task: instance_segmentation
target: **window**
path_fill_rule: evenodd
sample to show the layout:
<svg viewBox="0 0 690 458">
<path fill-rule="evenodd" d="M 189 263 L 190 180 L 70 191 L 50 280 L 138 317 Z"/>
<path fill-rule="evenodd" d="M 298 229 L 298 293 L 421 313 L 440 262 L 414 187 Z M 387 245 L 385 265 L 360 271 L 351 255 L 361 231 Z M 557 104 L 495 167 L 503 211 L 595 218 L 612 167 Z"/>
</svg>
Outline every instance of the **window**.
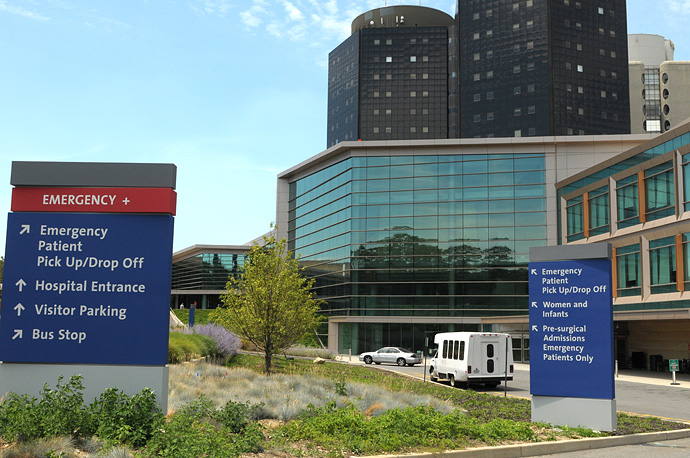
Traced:
<svg viewBox="0 0 690 458">
<path fill-rule="evenodd" d="M 623 228 L 635 225 L 640 223 L 639 216 L 639 200 L 637 173 L 628 177 L 621 179 L 616 182 L 617 221 L 618 223 L 618 228 Z"/>
<path fill-rule="evenodd" d="M 520 73 L 520 65 L 517 65 L 513 67 L 513 72 L 514 74 L 519 73 Z"/>
<path fill-rule="evenodd" d="M 373 97 L 376 98 L 380 97 L 379 96 L 379 91 L 374 91 L 373 93 Z"/>
<path fill-rule="evenodd" d="M 654 220 L 675 214 L 675 198 L 673 168 L 673 162 L 669 161 L 644 171 L 644 176 L 646 196 L 646 217 L 647 221 Z"/>
<path fill-rule="evenodd" d="M 427 97 L 429 96 L 429 92 L 427 91 L 422 91 L 422 97 Z"/>
<path fill-rule="evenodd" d="M 474 102 L 478 102 L 481 101 L 481 95 L 479 93 L 475 93 L 473 96 L 473 100 Z"/>
<path fill-rule="evenodd" d="M 572 64 L 570 62 L 566 62 L 565 65 L 566 70 L 571 70 L 572 68 Z"/>
<path fill-rule="evenodd" d="M 490 29 L 486 31 L 486 36 L 489 37 L 493 36 L 493 31 L 494 30 Z"/>
<path fill-rule="evenodd" d="M 534 49 L 534 42 L 532 41 L 528 41 L 526 45 L 526 49 L 530 50 Z"/>
<path fill-rule="evenodd" d="M 570 242 L 584 238 L 584 225 L 583 200 L 583 196 L 581 195 L 566 201 L 566 222 L 567 220 L 566 231 L 567 241 Z"/>
<path fill-rule="evenodd" d="M 513 31 L 519 30 L 520 26 L 520 24 L 518 23 L 514 24 L 513 25 Z"/>
<path fill-rule="evenodd" d="M 616 58 L 616 56 L 617 56 L 615 51 L 611 51 L 610 54 L 611 58 Z"/>
<path fill-rule="evenodd" d="M 428 133 L 429 131 L 429 127 L 423 127 L 422 129 L 423 133 Z"/>
<path fill-rule="evenodd" d="M 651 274 L 651 294 L 674 292 L 678 291 L 676 283 L 676 266 L 675 237 L 671 236 L 665 238 L 654 240 L 650 240 L 649 245 L 650 268 Z"/>
<path fill-rule="evenodd" d="M 535 64 L 531 62 L 529 63 L 527 63 L 527 71 L 533 71 L 535 68 Z"/>
<path fill-rule="evenodd" d="M 428 56 L 422 56 L 422 61 L 424 62 L 428 62 L 429 58 Z"/>
<path fill-rule="evenodd" d="M 492 58 L 493 56 L 493 50 L 488 50 L 486 53 L 486 57 L 488 58 Z"/>
<path fill-rule="evenodd" d="M 474 14 L 473 12 L 473 20 L 478 20 L 479 18 L 479 12 L 475 12 Z"/>
<path fill-rule="evenodd" d="M 536 129 L 532 127 L 528 128 L 528 135 L 531 136 L 535 136 L 536 134 Z"/>
<path fill-rule="evenodd" d="M 518 95 L 521 94 L 521 87 L 519 86 L 515 87 L 514 86 L 513 93 L 514 95 Z"/>
<path fill-rule="evenodd" d="M 386 74 L 386 80 L 392 80 L 392 74 Z"/>
<path fill-rule="evenodd" d="M 581 73 L 585 70 L 583 70 L 583 66 L 581 65 L 577 65 L 577 72 Z"/>
<path fill-rule="evenodd" d="M 641 295 L 640 266 L 640 244 L 631 245 L 617 248 L 616 253 L 617 286 L 618 297 L 635 296 Z"/>
<path fill-rule="evenodd" d="M 578 51 L 582 51 L 583 47 L 582 49 L 582 45 L 581 43 L 577 43 L 576 46 L 576 50 Z"/>
<path fill-rule="evenodd" d="M 614 30 L 610 30 L 610 37 L 615 38 L 616 34 L 616 32 Z"/>
<path fill-rule="evenodd" d="M 603 15 L 604 13 L 604 8 L 600 7 L 598 7 L 598 14 Z"/>
<path fill-rule="evenodd" d="M 416 56 L 410 56 L 410 62 L 416 62 Z"/>
<path fill-rule="evenodd" d="M 474 123 L 478 123 L 481 122 L 481 115 L 477 114 L 475 114 L 473 118 Z"/>
<path fill-rule="evenodd" d="M 486 74 L 486 78 L 489 79 L 493 78 L 494 74 L 493 70 L 488 70 Z"/>
<path fill-rule="evenodd" d="M 527 28 L 532 28 L 534 25 L 534 21 L 532 20 L 528 20 L 526 23 Z"/>
<path fill-rule="evenodd" d="M 380 75 L 378 74 L 374 74 L 373 77 L 374 80 L 378 80 L 380 79 Z"/>
<path fill-rule="evenodd" d="M 473 56 L 473 60 L 476 61 L 480 60 L 480 53 L 474 53 Z"/>
<path fill-rule="evenodd" d="M 492 17 L 493 15 L 493 11 L 492 9 L 488 9 L 487 11 L 486 9 L 486 17 Z"/>
<path fill-rule="evenodd" d="M 373 127 L 373 133 L 379 133 L 379 127 Z"/>
<path fill-rule="evenodd" d="M 392 39 L 387 39 L 386 41 L 386 45 L 392 45 Z"/>
<path fill-rule="evenodd" d="M 578 92 L 579 94 L 583 94 L 584 93 L 584 89 L 583 86 L 578 86 Z"/>
<path fill-rule="evenodd" d="M 374 115 L 378 115 L 380 114 L 380 110 L 378 109 L 374 109 L 373 112 Z"/>
<path fill-rule="evenodd" d="M 427 73 L 423 73 L 422 75 L 422 79 L 426 80 L 427 78 L 428 80 L 429 74 Z"/>
<path fill-rule="evenodd" d="M 416 97 L 417 95 L 416 91 L 411 91 L 410 93 L 410 97 Z"/>
<path fill-rule="evenodd" d="M 526 7 L 532 7 L 533 5 L 533 0 L 527 0 L 526 3 Z"/>
<path fill-rule="evenodd" d="M 579 109 L 578 107 L 578 115 L 582 115 L 580 116 L 584 115 L 584 109 L 580 107 Z"/>
<path fill-rule="evenodd" d="M 494 91 L 489 91 L 488 93 L 487 91 L 486 98 L 488 100 L 493 100 L 494 98 Z"/>
<path fill-rule="evenodd" d="M 528 85 L 527 86 L 527 92 L 530 93 L 534 93 L 535 91 L 535 84 L 530 84 Z"/>
<path fill-rule="evenodd" d="M 606 185 L 588 193 L 589 217 L 589 237 L 602 234 L 609 232 L 609 187 Z"/>
<path fill-rule="evenodd" d="M 387 63 L 391 63 L 392 61 L 392 56 L 386 56 L 386 61 Z"/>
<path fill-rule="evenodd" d="M 607 95 L 606 91 L 601 90 L 603 91 L 600 92 L 600 96 L 603 98 L 606 98 L 607 96 Z"/>
<path fill-rule="evenodd" d="M 521 108 L 514 108 L 514 116 L 516 117 L 521 116 Z"/>
<path fill-rule="evenodd" d="M 534 114 L 536 110 L 535 106 L 533 104 L 532 106 L 528 106 L 528 114 Z"/>
<path fill-rule="evenodd" d="M 374 39 L 374 45 L 380 45 L 380 39 Z"/>
<path fill-rule="evenodd" d="M 415 79 L 417 78 L 417 74 L 416 73 L 412 73 L 411 75 L 410 73 L 410 79 Z"/>
<path fill-rule="evenodd" d="M 416 133 L 416 127 L 412 126 L 410 128 L 410 132 L 412 133 Z"/>
<path fill-rule="evenodd" d="M 474 73 L 473 76 L 473 81 L 479 81 L 480 79 L 480 75 L 482 74 L 478 73 Z"/>
<path fill-rule="evenodd" d="M 385 112 L 386 115 L 390 115 L 392 114 L 392 110 L 390 109 L 386 109 Z"/>
<path fill-rule="evenodd" d="M 473 40 L 479 40 L 480 36 L 480 33 L 478 32 L 474 32 L 473 35 Z"/>
<path fill-rule="evenodd" d="M 385 130 L 386 133 L 392 133 L 392 128 L 390 127 L 386 127 Z"/>
<path fill-rule="evenodd" d="M 487 121 L 495 120 L 494 119 L 494 112 L 488 112 L 486 116 Z"/>
<path fill-rule="evenodd" d="M 392 96 L 392 92 L 390 91 L 386 91 L 385 95 L 386 97 L 390 97 Z"/>
<path fill-rule="evenodd" d="M 519 10 L 519 3 L 513 3 L 512 7 L 513 11 L 515 11 Z"/>
<path fill-rule="evenodd" d="M 513 52 L 515 53 L 519 53 L 520 51 L 520 44 L 514 44 L 513 47 Z"/>
<path fill-rule="evenodd" d="M 416 109 L 412 108 L 411 110 L 410 108 L 410 115 L 416 115 Z"/>
</svg>

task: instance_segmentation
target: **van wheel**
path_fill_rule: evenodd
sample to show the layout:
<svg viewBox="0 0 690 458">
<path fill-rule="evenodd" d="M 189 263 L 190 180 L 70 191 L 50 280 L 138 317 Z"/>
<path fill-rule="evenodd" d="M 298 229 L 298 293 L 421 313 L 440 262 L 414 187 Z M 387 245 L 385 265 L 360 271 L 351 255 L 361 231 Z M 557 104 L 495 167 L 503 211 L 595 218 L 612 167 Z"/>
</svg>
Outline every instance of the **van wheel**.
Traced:
<svg viewBox="0 0 690 458">
<path fill-rule="evenodd" d="M 398 358 L 397 361 L 397 365 L 400 366 L 405 366 L 406 364 L 406 360 L 403 358 Z"/>
<path fill-rule="evenodd" d="M 456 387 L 456 383 L 454 375 L 450 374 L 448 376 L 449 382 L 451 387 Z"/>
<path fill-rule="evenodd" d="M 438 378 L 434 373 L 434 371 L 433 367 L 430 367 L 429 371 L 430 377 L 430 381 L 435 382 L 437 382 Z"/>
<path fill-rule="evenodd" d="M 371 356 L 365 356 L 364 359 L 365 364 L 371 364 L 373 360 Z"/>
</svg>

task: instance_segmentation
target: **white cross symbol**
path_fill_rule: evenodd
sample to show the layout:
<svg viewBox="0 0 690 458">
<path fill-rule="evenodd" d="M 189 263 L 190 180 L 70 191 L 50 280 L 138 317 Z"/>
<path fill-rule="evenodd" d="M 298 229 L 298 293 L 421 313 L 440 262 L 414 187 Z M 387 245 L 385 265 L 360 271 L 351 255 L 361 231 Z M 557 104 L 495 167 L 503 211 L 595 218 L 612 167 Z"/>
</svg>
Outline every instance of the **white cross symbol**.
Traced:
<svg viewBox="0 0 690 458">
<path fill-rule="evenodd" d="M 122 202 L 126 205 L 131 201 L 126 197 L 125 198 Z"/>
</svg>

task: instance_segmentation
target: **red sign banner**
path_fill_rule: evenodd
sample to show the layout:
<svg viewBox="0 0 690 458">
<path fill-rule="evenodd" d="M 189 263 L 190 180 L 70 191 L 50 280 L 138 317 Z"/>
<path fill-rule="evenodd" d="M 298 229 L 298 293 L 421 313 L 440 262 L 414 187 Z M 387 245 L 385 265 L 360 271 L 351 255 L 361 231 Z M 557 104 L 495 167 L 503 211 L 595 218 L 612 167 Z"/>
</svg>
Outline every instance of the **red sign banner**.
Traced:
<svg viewBox="0 0 690 458">
<path fill-rule="evenodd" d="M 11 210 L 26 212 L 56 212 L 119 213 L 163 213 L 175 215 L 176 211 L 176 192 L 170 188 L 80 188 L 15 187 L 12 191 L 12 199 Z"/>
</svg>

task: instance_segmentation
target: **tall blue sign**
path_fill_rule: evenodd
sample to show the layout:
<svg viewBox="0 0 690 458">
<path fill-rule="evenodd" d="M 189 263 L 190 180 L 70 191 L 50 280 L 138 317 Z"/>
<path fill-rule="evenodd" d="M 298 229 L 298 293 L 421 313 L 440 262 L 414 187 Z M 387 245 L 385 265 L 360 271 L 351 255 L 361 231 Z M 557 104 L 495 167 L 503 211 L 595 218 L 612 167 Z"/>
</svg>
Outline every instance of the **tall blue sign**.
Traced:
<svg viewBox="0 0 690 458">
<path fill-rule="evenodd" d="M 529 267 L 530 335 L 530 377 L 531 395 L 602 399 L 615 399 L 615 392 L 613 370 L 613 321 L 611 263 L 610 259 L 588 259 L 573 261 L 530 262 Z"/>
<path fill-rule="evenodd" d="M 173 215 L 158 214 L 46 213 L 17 212 L 8 216 L 2 316 L 0 323 L 0 360 L 9 362 L 96 364 L 166 365 L 168 356 L 168 318 L 172 257 Z"/>
</svg>

